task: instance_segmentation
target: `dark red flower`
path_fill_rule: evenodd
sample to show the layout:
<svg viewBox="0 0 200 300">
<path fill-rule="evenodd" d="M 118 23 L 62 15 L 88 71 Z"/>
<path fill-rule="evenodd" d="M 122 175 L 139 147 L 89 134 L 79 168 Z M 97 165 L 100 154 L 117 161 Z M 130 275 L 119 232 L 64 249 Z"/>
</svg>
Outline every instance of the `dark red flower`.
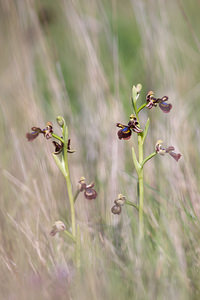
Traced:
<svg viewBox="0 0 200 300">
<path fill-rule="evenodd" d="M 156 144 L 155 149 L 158 154 L 163 155 L 166 153 L 167 153 L 171 156 L 178 162 L 178 161 L 181 157 L 181 154 L 180 153 L 176 153 L 174 152 L 175 148 L 173 146 L 163 147 L 163 142 L 162 140 L 158 140 Z"/>
<path fill-rule="evenodd" d="M 53 143 L 55 147 L 55 152 L 53 153 L 57 155 L 60 154 L 62 152 L 64 145 L 65 144 L 61 142 L 59 143 L 55 141 L 51 142 Z M 68 141 L 67 148 L 67 152 L 70 153 L 74 153 L 75 151 L 76 150 L 71 150 L 70 145 L 70 138 Z"/>
<path fill-rule="evenodd" d="M 92 183 L 88 185 L 86 185 L 85 180 L 84 176 L 83 178 L 82 176 L 81 179 L 79 181 L 79 190 L 80 192 L 84 191 L 84 195 L 86 199 L 91 200 L 96 198 L 97 196 L 97 192 L 93 188 L 95 184 L 93 183 Z"/>
<path fill-rule="evenodd" d="M 161 110 L 165 113 L 169 113 L 172 108 L 172 104 L 168 103 L 165 102 L 168 101 L 168 97 L 166 96 L 161 97 L 163 98 L 156 98 L 154 97 L 154 93 L 153 91 L 149 91 L 146 97 L 147 104 L 146 107 L 150 109 L 153 107 L 156 107 L 157 105 L 158 104 Z"/>
<path fill-rule="evenodd" d="M 115 203 L 113 207 L 111 208 L 111 212 L 114 214 L 118 214 L 118 215 L 120 214 L 122 210 L 122 206 L 124 205 L 126 201 L 126 197 L 124 195 L 120 194 L 118 194 L 118 196 L 116 200 L 114 200 L 114 204 Z"/>
<path fill-rule="evenodd" d="M 51 122 L 47 122 L 46 127 L 43 129 L 42 129 L 38 127 L 33 127 L 31 128 L 32 132 L 26 134 L 26 139 L 27 137 L 28 141 L 33 141 L 37 136 L 38 138 L 38 136 L 41 132 L 47 140 L 48 139 L 52 137 L 53 129 L 53 124 Z"/>
<path fill-rule="evenodd" d="M 139 124 L 136 117 L 132 114 L 130 117 L 130 122 L 129 120 L 128 125 L 124 125 L 120 123 L 117 123 L 116 126 L 120 128 L 122 128 L 118 131 L 118 135 L 119 139 L 123 139 L 126 140 L 130 139 L 132 132 L 133 131 L 137 133 L 141 133 L 143 130 L 138 126 Z"/>
</svg>

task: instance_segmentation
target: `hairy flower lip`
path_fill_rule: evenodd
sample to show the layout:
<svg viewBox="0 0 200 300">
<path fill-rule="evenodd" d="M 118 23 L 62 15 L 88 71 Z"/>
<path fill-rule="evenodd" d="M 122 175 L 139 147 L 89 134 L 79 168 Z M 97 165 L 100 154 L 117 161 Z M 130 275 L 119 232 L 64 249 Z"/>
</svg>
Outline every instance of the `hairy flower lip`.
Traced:
<svg viewBox="0 0 200 300">
<path fill-rule="evenodd" d="M 116 126 L 120 128 L 122 128 L 118 131 L 117 135 L 118 133 L 118 137 L 120 140 L 123 139 L 127 140 L 130 139 L 132 133 L 129 126 L 121 124 L 122 123 L 117 123 Z"/>
<path fill-rule="evenodd" d="M 115 204 L 111 209 L 111 212 L 114 214 L 118 214 L 119 215 L 121 213 L 122 209 L 120 205 Z"/>
<path fill-rule="evenodd" d="M 96 198 L 97 196 L 97 192 L 92 188 L 88 188 L 86 187 L 84 194 L 85 198 L 89 200 L 92 200 Z"/>
</svg>

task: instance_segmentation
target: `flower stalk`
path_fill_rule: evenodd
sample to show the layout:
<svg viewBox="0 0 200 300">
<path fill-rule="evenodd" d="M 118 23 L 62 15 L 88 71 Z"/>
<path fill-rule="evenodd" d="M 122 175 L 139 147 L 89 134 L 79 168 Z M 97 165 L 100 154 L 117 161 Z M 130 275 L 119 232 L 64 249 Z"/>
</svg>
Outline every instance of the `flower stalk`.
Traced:
<svg viewBox="0 0 200 300">
<path fill-rule="evenodd" d="M 142 109 L 146 108 L 151 109 L 158 106 L 164 114 L 168 114 L 172 108 L 172 104 L 167 102 L 168 100 L 168 96 L 164 96 L 161 98 L 156 98 L 153 91 L 149 91 L 146 97 L 146 102 L 142 104 L 138 109 L 137 106 L 137 101 L 139 97 L 142 87 L 141 83 L 136 86 L 133 86 L 132 91 L 132 95 L 131 99 L 133 108 L 133 114 L 130 115 L 130 120 L 126 126 L 120 123 L 115 124 L 117 127 L 122 128 L 117 132 L 119 140 L 130 140 L 133 131 L 137 134 L 138 154 L 138 159 L 134 147 L 132 147 L 132 157 L 135 168 L 137 173 L 138 181 L 137 187 L 139 199 L 138 205 L 135 205 L 134 203 L 127 200 L 124 202 L 128 205 L 133 206 L 138 210 L 139 214 L 139 232 L 140 240 L 144 235 L 144 165 L 157 154 L 163 155 L 168 154 L 172 157 L 177 161 L 181 158 L 181 154 L 174 152 L 175 148 L 172 146 L 163 146 L 163 142 L 160 140 L 158 140 L 155 146 L 155 151 L 153 152 L 144 159 L 144 143 L 148 132 L 150 121 L 148 117 L 144 130 L 142 130 L 140 126 L 139 113 Z M 122 210 L 121 208 L 122 206 L 119 201 L 120 200 L 115 200 L 115 204 L 111 210 L 113 214 L 120 214 Z"/>
<path fill-rule="evenodd" d="M 65 177 L 67 188 L 70 205 L 71 215 L 71 219 L 72 233 L 73 237 L 76 237 L 76 224 L 75 215 L 74 200 L 72 191 L 72 187 L 71 182 L 69 169 L 68 160 L 68 151 L 67 153 L 68 147 L 68 129 L 65 123 L 65 121 L 62 127 L 62 128 L 64 140 L 63 139 L 64 145 L 63 156 L 64 160 L 65 172 Z"/>
<path fill-rule="evenodd" d="M 143 143 L 141 134 L 139 135 L 138 136 L 138 146 L 139 162 L 140 166 L 138 174 L 139 193 L 139 234 L 141 238 L 143 237 L 144 225 L 143 216 L 143 212 L 144 194 L 144 174 L 142 166 L 143 160 Z"/>
</svg>

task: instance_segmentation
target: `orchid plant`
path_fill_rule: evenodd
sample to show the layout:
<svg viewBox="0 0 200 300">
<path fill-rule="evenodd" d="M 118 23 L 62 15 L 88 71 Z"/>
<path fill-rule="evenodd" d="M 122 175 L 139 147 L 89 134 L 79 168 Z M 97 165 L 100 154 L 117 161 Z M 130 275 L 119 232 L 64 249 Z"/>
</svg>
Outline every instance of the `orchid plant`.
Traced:
<svg viewBox="0 0 200 300">
<path fill-rule="evenodd" d="M 130 140 L 133 131 L 137 134 L 138 148 L 138 158 L 134 147 L 132 147 L 132 157 L 134 165 L 137 175 L 138 179 L 139 193 L 139 204 L 137 205 L 132 202 L 128 201 L 122 194 L 119 194 L 117 199 L 114 201 L 114 205 L 111 209 L 112 214 L 120 214 L 124 204 L 130 205 L 134 207 L 138 210 L 139 214 L 139 229 L 140 237 L 143 237 L 144 231 L 144 223 L 143 219 L 144 211 L 143 207 L 144 205 L 144 165 L 157 154 L 163 155 L 167 153 L 177 161 L 180 159 L 181 155 L 180 153 L 174 153 L 175 148 L 173 146 L 163 147 L 163 141 L 159 140 L 156 142 L 155 149 L 151 154 L 144 158 L 144 143 L 148 132 L 150 121 L 148 117 L 144 130 L 141 127 L 139 117 L 139 113 L 145 108 L 151 109 L 158 106 L 163 113 L 169 113 L 172 108 L 172 104 L 168 103 L 168 97 L 164 96 L 161 98 L 157 98 L 154 96 L 154 92 L 151 91 L 147 94 L 145 103 L 144 103 L 139 107 L 137 107 L 137 101 L 139 97 L 142 87 L 141 83 L 136 86 L 133 86 L 132 91 L 132 95 L 131 99 L 133 108 L 133 114 L 130 115 L 129 121 L 127 125 L 119 123 L 115 125 L 121 129 L 117 132 L 119 140 Z"/>
<path fill-rule="evenodd" d="M 80 192 L 84 192 L 84 197 L 89 200 L 93 200 L 97 197 L 97 193 L 94 188 L 94 183 L 87 185 L 83 176 L 78 182 L 77 190 L 73 196 L 72 186 L 69 168 L 69 163 L 68 154 L 74 153 L 76 151 L 71 149 L 70 140 L 68 137 L 68 128 L 63 117 L 57 116 L 57 122 L 61 129 L 62 135 L 60 136 L 55 134 L 54 131 L 53 125 L 51 122 L 47 122 L 46 127 L 42 129 L 38 127 L 32 127 L 32 131 L 26 134 L 27 141 L 32 141 L 36 139 L 39 135 L 43 135 L 47 140 L 54 139 L 52 142 L 55 148 L 54 152 L 52 154 L 56 164 L 65 178 L 68 193 L 68 197 L 70 205 L 71 215 L 71 228 L 67 229 L 65 224 L 60 220 L 55 222 L 50 233 L 51 236 L 54 236 L 58 233 L 63 231 L 71 240 L 75 245 L 75 261 L 77 266 L 80 267 L 80 230 L 79 225 L 76 221 L 75 206 L 75 202 Z"/>
</svg>

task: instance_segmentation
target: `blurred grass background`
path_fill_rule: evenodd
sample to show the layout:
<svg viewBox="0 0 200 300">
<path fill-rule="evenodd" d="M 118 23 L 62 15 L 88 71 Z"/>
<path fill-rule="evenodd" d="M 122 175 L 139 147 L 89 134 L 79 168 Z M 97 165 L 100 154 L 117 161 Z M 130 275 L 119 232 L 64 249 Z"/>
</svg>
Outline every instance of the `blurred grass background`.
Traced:
<svg viewBox="0 0 200 300">
<path fill-rule="evenodd" d="M 200 196 L 199 192 L 200 136 L 199 126 L 200 62 L 200 22 L 199 18 L 200 2 L 181 0 L 174 1 L 154 0 L 107 1 L 33 0 L 0 0 L 0 140 L 0 298 L 6 299 L 113 299 L 200 299 L 200 261 Z M 178 164 L 169 157 L 156 157 L 145 166 L 145 191 L 146 235 L 142 245 L 138 243 L 137 213 L 130 207 L 124 207 L 121 216 L 111 215 L 110 209 L 118 193 L 123 193 L 132 201 L 137 202 L 135 173 L 131 159 L 131 145 L 136 141 L 136 135 L 129 141 L 119 141 L 116 134 L 115 122 L 126 123 L 131 112 L 130 98 L 132 85 L 140 82 L 143 86 L 140 101 L 144 101 L 146 93 L 153 89 L 158 97 L 168 95 L 174 107 L 169 115 L 165 115 L 158 109 L 146 110 L 141 116 L 143 126 L 148 116 L 151 122 L 145 150 L 146 155 L 152 152 L 156 141 L 160 138 L 170 145 L 174 145 L 183 156 Z M 76 204 L 76 215 L 82 231 L 81 272 L 77 273 L 72 264 L 73 246 L 64 234 L 51 238 L 49 234 L 52 224 L 60 218 L 68 227 L 69 209 L 64 180 L 52 159 L 53 146 L 41 137 L 29 144 L 24 135 L 33 126 L 43 127 L 47 121 L 53 121 L 59 133 L 55 120 L 57 115 L 64 115 L 68 124 L 72 146 L 77 152 L 69 157 L 74 191 L 80 177 L 85 176 L 88 182 L 95 180 L 98 197 L 94 202 L 87 202 L 81 194 Z"/>
</svg>

